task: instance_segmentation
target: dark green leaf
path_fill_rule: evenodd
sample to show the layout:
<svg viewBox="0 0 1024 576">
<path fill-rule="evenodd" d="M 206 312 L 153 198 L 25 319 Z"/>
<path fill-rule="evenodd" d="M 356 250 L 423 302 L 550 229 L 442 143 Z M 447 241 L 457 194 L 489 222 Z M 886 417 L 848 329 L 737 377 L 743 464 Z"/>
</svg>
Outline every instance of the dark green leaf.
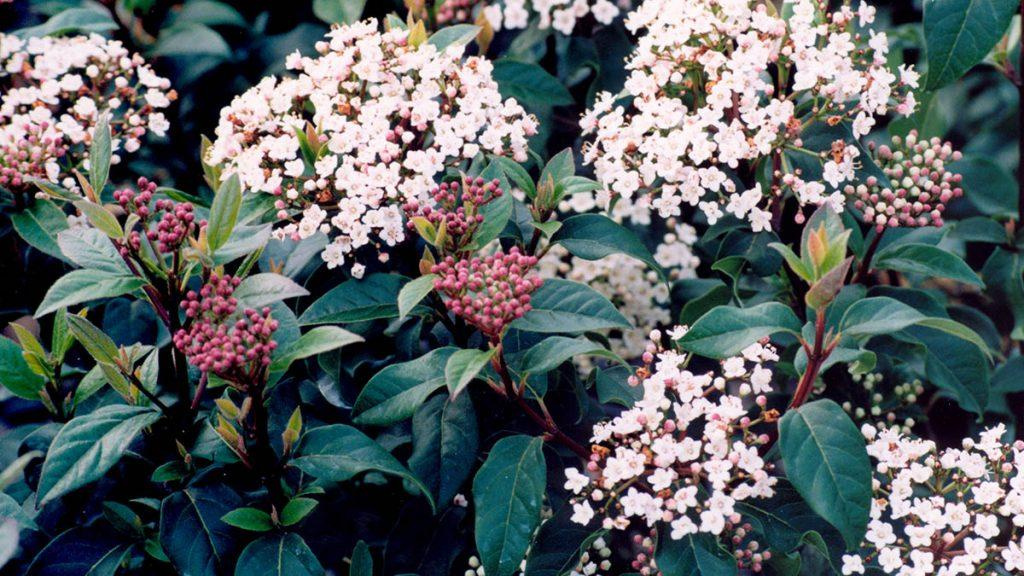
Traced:
<svg viewBox="0 0 1024 576">
<path fill-rule="evenodd" d="M 663 530 L 659 536 L 655 560 L 662 573 L 668 576 L 734 576 L 738 573 L 735 559 L 718 542 L 713 535 L 702 533 L 688 535 L 679 540 L 674 540 L 669 537 L 668 530 Z"/>
<path fill-rule="evenodd" d="M 487 366 L 497 349 L 493 348 L 484 351 L 473 349 L 460 349 L 451 354 L 445 365 L 445 380 L 450 394 L 454 397 L 458 396 L 465 387 Z"/>
<path fill-rule="evenodd" d="M 240 182 L 237 174 L 233 174 L 221 184 L 216 193 L 210 211 L 209 221 L 206 228 L 207 241 L 210 253 L 214 253 L 228 242 L 237 221 L 240 207 L 242 203 L 242 191 Z"/>
<path fill-rule="evenodd" d="M 504 58 L 494 62 L 493 78 L 498 83 L 500 92 L 504 98 L 514 98 L 530 111 L 547 109 L 553 106 L 564 106 L 574 103 L 572 96 L 561 82 L 537 64 Z"/>
<path fill-rule="evenodd" d="M 21 346 L 9 338 L 0 336 L 0 385 L 16 396 L 30 400 L 39 400 L 40 397 L 38 393 L 43 387 L 46 381 L 43 377 L 31 370 L 23 355 Z"/>
<path fill-rule="evenodd" d="M 580 214 L 569 218 L 563 222 L 561 227 L 551 238 L 551 244 L 561 244 L 574 255 L 587 260 L 597 260 L 616 253 L 624 254 L 645 263 L 658 273 L 661 278 L 665 279 L 664 272 L 660 266 L 643 243 L 633 232 L 601 214 Z"/>
<path fill-rule="evenodd" d="M 319 326 L 302 335 L 299 339 L 286 346 L 274 359 L 271 368 L 271 372 L 284 371 L 295 361 L 333 350 L 355 343 L 364 341 L 363 337 L 335 326 Z"/>
<path fill-rule="evenodd" d="M 68 259 L 81 267 L 120 276 L 132 276 L 131 271 L 108 237 L 97 229 L 85 227 L 76 228 L 62 231 L 58 233 L 57 240 L 61 250 Z M 110 214 L 104 210 L 100 209 L 102 213 Z"/>
<path fill-rule="evenodd" d="M 882 250 L 877 254 L 872 262 L 872 268 L 883 270 L 893 270 L 903 273 L 912 273 L 921 274 L 927 277 L 936 277 L 947 278 L 977 286 L 983 286 L 983 282 L 971 268 L 959 257 L 936 246 L 917 243 L 899 243 Z"/>
<path fill-rule="evenodd" d="M 438 52 L 443 52 L 448 48 L 454 46 L 465 46 L 475 39 L 481 27 L 470 24 L 455 24 L 457 25 L 447 26 L 440 29 L 429 37 L 428 43 L 436 47 Z"/>
<path fill-rule="evenodd" d="M 700 355 L 711 358 L 724 358 L 738 354 L 743 349 L 765 337 L 781 332 L 785 332 L 799 335 L 801 327 L 800 321 L 789 307 L 775 302 L 768 302 L 748 308 L 738 308 L 727 306 L 716 307 L 698 319 L 684 336 L 677 341 L 682 348 Z"/>
<path fill-rule="evenodd" d="M 934 90 L 957 80 L 971 68 L 982 61 L 1003 36 L 1019 6 L 1017 0 L 925 0 L 923 24 L 927 49 L 928 71 L 924 88 Z"/>
<path fill-rule="evenodd" d="M 532 296 L 531 303 L 532 309 L 520 319 L 512 323 L 512 327 L 525 331 L 545 333 L 580 333 L 588 331 L 631 327 L 629 322 L 605 297 L 586 285 L 563 279 L 547 279 Z"/>
<path fill-rule="evenodd" d="M 449 505 L 473 470 L 478 450 L 478 428 L 475 410 L 469 393 L 453 398 L 443 394 L 432 398 L 417 410 L 412 422 L 413 438 L 413 452 L 409 460 L 409 467 L 429 487 L 442 507 Z"/>
<path fill-rule="evenodd" d="M 434 290 L 434 282 L 438 277 L 434 274 L 428 274 L 412 280 L 404 285 L 399 292 L 397 300 L 399 318 L 404 318 L 425 298 Z"/>
<path fill-rule="evenodd" d="M 43 464 L 38 487 L 38 497 L 41 505 L 99 479 L 118 462 L 141 431 L 159 420 L 160 414 L 148 408 L 122 405 L 104 406 L 91 413 L 74 418 L 63 427 L 54 440 Z"/>
<path fill-rule="evenodd" d="M 316 17 L 328 24 L 350 24 L 359 20 L 367 0 L 314 0 L 313 5 L 313 10 Z"/>
<path fill-rule="evenodd" d="M 123 274 L 114 274 L 93 269 L 73 270 L 60 278 L 48 290 L 35 314 L 38 318 L 62 308 L 66 308 L 95 300 L 114 297 L 128 294 L 140 289 L 147 284 L 145 280 L 137 277 Z"/>
<path fill-rule="evenodd" d="M 219 33 L 205 25 L 192 22 L 184 22 L 162 31 L 152 51 L 155 55 L 178 57 L 192 57 L 203 56 L 227 59 L 231 57 L 231 48 Z M 234 174 L 232 178 L 238 177 Z"/>
<path fill-rule="evenodd" d="M 236 531 L 221 520 L 224 515 L 241 504 L 241 497 L 221 483 L 201 486 L 193 486 L 172 494 L 163 500 L 161 507 L 159 541 L 163 551 L 179 573 L 201 576 L 214 576 L 221 573 L 235 547 L 233 536 Z"/>
<path fill-rule="evenodd" d="M 295 451 L 295 457 L 289 462 L 289 466 L 293 466 L 314 477 L 327 482 L 344 482 L 363 472 L 375 471 L 397 476 L 412 483 L 428 500 L 433 508 L 434 500 L 428 488 L 385 449 L 357 429 L 346 425 L 337 424 L 315 428 L 304 434 Z"/>
<path fill-rule="evenodd" d="M 406 279 L 402 276 L 391 274 L 372 274 L 361 280 L 347 280 L 329 291 L 307 308 L 299 319 L 300 325 L 347 323 L 359 322 L 377 319 L 398 317 L 397 297 Z"/>
<path fill-rule="evenodd" d="M 556 369 L 563 363 L 579 356 L 597 356 L 609 359 L 624 364 L 625 363 L 617 354 L 590 340 L 583 338 L 573 338 L 562 336 L 550 336 L 524 352 L 514 367 L 520 374 L 542 374 Z"/>
<path fill-rule="evenodd" d="M 57 242 L 57 233 L 68 228 L 67 218 L 62 210 L 49 200 L 36 199 L 31 205 L 19 212 L 13 212 L 9 215 L 14 228 L 22 239 L 35 248 L 51 256 L 61 259 L 65 259 Z"/>
<path fill-rule="evenodd" d="M 250 507 L 242 507 L 234 510 L 224 515 L 221 519 L 224 523 L 246 531 L 259 532 L 265 532 L 273 529 L 274 525 L 273 521 L 268 513 L 262 510 Z"/>
<path fill-rule="evenodd" d="M 539 524 L 546 481 L 546 472 L 541 439 L 521 435 L 503 438 L 495 444 L 473 481 L 473 495 L 476 513 L 475 526 L 476 545 L 486 573 L 492 576 L 510 576 L 516 572 L 530 545 L 533 534 Z"/>
<path fill-rule="evenodd" d="M 258 273 L 244 279 L 235 290 L 234 296 L 242 307 L 252 308 L 257 310 L 272 303 L 308 295 L 308 291 L 289 278 L 275 273 Z"/>
<path fill-rule="evenodd" d="M 353 407 L 353 421 L 360 425 L 370 425 L 385 426 L 410 418 L 427 397 L 437 390 L 445 386 L 446 380 L 445 372 L 448 361 L 457 349 L 446 347 L 429 352 L 423 356 L 411 361 L 389 365 L 373 376 L 360 393 Z"/>
<path fill-rule="evenodd" d="M 238 576 L 320 576 L 326 573 L 320 563 L 300 535 L 293 533 L 283 533 L 265 536 L 249 544 L 242 552 L 238 559 L 234 574 Z"/>
<path fill-rule="evenodd" d="M 111 118 L 105 113 L 100 115 L 99 119 L 93 131 L 93 140 L 90 146 L 89 155 L 89 182 L 97 196 L 101 195 L 108 180 L 112 153 L 111 133 L 109 122 Z"/>
<path fill-rule="evenodd" d="M 810 507 L 839 531 L 850 549 L 860 546 L 867 527 L 872 494 L 871 488 L 872 474 L 863 436 L 841 407 L 831 400 L 818 400 L 786 412 L 780 423 L 780 447 L 788 478 Z"/>
</svg>

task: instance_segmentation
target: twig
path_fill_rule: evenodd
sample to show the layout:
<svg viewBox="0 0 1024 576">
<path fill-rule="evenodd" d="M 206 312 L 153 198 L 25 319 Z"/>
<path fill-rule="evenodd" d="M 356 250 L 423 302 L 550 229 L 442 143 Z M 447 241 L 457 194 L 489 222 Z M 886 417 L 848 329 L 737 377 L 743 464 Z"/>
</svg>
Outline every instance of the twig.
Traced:
<svg viewBox="0 0 1024 576">
<path fill-rule="evenodd" d="M 852 280 L 853 283 L 861 282 L 869 275 L 871 268 L 871 264 L 880 242 L 885 232 L 889 228 L 882 228 L 879 232 L 878 228 L 872 241 L 860 262 L 857 270 Z"/>
</svg>

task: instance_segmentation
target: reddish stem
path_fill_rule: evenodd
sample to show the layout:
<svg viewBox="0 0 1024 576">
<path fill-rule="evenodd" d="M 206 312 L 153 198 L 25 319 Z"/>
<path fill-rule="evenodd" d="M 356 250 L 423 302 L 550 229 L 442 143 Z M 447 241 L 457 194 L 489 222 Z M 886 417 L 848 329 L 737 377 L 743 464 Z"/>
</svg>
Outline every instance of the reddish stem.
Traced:
<svg viewBox="0 0 1024 576">
<path fill-rule="evenodd" d="M 871 270 L 871 264 L 880 242 L 887 228 L 883 228 L 879 231 L 876 227 L 876 232 L 874 237 L 858 266 L 858 268 L 852 280 L 853 283 L 861 282 L 867 277 Z"/>
<path fill-rule="evenodd" d="M 798 385 L 790 404 L 790 408 L 797 408 L 805 402 L 811 391 L 821 367 L 831 352 L 831 347 L 826 348 L 824 343 L 826 322 L 826 317 L 824 307 L 817 309 L 815 328 L 815 337 L 813 347 L 809 350 L 805 343 L 805 349 L 807 349 L 808 359 L 807 367 Z"/>
</svg>

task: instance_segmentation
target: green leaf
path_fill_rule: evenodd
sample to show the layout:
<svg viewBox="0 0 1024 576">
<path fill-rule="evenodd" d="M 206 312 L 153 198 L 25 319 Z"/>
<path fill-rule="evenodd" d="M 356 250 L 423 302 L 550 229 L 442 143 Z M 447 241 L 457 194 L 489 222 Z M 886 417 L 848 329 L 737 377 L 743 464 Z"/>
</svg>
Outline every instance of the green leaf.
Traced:
<svg viewBox="0 0 1024 576">
<path fill-rule="evenodd" d="M 340 348 L 355 343 L 364 341 L 363 337 L 335 326 L 319 326 L 302 335 L 299 339 L 286 346 L 280 354 L 274 358 L 271 368 L 272 372 L 284 371 L 295 361 Z"/>
<path fill-rule="evenodd" d="M 859 300 L 846 309 L 839 326 L 842 333 L 857 340 L 863 341 L 873 336 L 893 333 L 915 325 L 936 329 L 974 344 L 985 354 L 989 354 L 988 346 L 980 336 L 968 327 L 947 318 L 930 317 L 902 302 L 886 296 L 879 296 Z"/>
<path fill-rule="evenodd" d="M 1015 219 L 1017 215 L 1018 196 L 1017 191 L 1017 183 L 1012 174 L 988 157 L 976 156 L 969 156 L 948 165 L 949 171 L 962 176 L 961 185 L 964 191 L 964 198 L 983 214 L 1000 220 Z"/>
<path fill-rule="evenodd" d="M 48 255 L 64 260 L 65 258 L 57 242 L 57 233 L 68 228 L 67 218 L 63 211 L 52 202 L 44 199 L 35 199 L 33 203 L 21 211 L 8 214 L 14 227 L 20 237 L 33 247 Z"/>
<path fill-rule="evenodd" d="M 928 71 L 924 89 L 933 90 L 956 81 L 971 68 L 982 61 L 1003 36 L 1019 6 L 1017 0 L 925 0 L 923 23 L 927 49 Z"/>
<path fill-rule="evenodd" d="M 265 536 L 249 544 L 240 555 L 234 572 L 235 576 L 321 576 L 326 573 L 315 555 L 299 535 L 294 533 L 283 533 Z"/>
<path fill-rule="evenodd" d="M 1000 247 L 994 250 L 982 269 L 982 275 L 986 282 L 988 295 L 995 300 L 1003 303 L 1013 315 L 1014 323 L 1010 337 L 1015 340 L 1024 340 L 1024 260 L 1018 252 L 1005 249 Z"/>
<path fill-rule="evenodd" d="M 572 148 L 566 148 L 551 158 L 542 170 L 539 182 L 542 186 L 552 180 L 556 185 L 575 174 L 575 159 Z"/>
<path fill-rule="evenodd" d="M 710 358 L 724 358 L 736 355 L 745 348 L 761 339 L 776 333 L 783 332 L 800 335 L 801 322 L 789 307 L 775 302 L 768 302 L 747 308 L 739 308 L 728 306 L 720 306 L 711 310 L 699 318 L 682 338 L 677 341 L 682 349 Z"/>
<path fill-rule="evenodd" d="M 234 510 L 222 516 L 221 520 L 227 524 L 247 531 L 256 532 L 265 532 L 274 529 L 274 523 L 270 515 L 265 511 L 250 507 L 242 507 Z"/>
<path fill-rule="evenodd" d="M 98 198 L 101 194 L 108 180 L 112 153 L 111 133 L 108 114 L 102 113 L 93 131 L 93 140 L 90 146 L 89 155 L 89 183 Z"/>
<path fill-rule="evenodd" d="M 603 357 L 627 365 L 624 361 L 615 353 L 592 341 L 584 338 L 574 338 L 562 336 L 550 336 L 524 352 L 514 367 L 519 374 L 543 374 L 556 369 L 565 362 L 582 355 Z"/>
<path fill-rule="evenodd" d="M 786 412 L 780 422 L 780 445 L 782 457 L 789 480 L 811 508 L 841 533 L 849 549 L 859 547 L 866 531 L 872 495 L 871 485 L 872 474 L 863 436 L 839 405 L 828 399 L 812 402 Z"/>
<path fill-rule="evenodd" d="M 510 576 L 516 572 L 530 545 L 533 534 L 539 524 L 546 482 L 546 471 L 543 453 L 543 442 L 540 438 L 518 435 L 500 439 L 493 447 L 473 481 L 473 497 L 476 511 L 475 526 L 476 545 L 486 573 L 491 576 Z"/>
<path fill-rule="evenodd" d="M 678 576 L 735 576 L 738 572 L 735 558 L 719 544 L 715 537 L 706 533 L 690 534 L 678 540 L 671 539 L 667 530 L 663 528 L 658 539 L 658 547 L 655 553 L 655 561 L 662 572 L 667 575 Z"/>
<path fill-rule="evenodd" d="M 244 27 L 248 25 L 244 17 L 234 8 L 222 2 L 210 0 L 190 0 L 183 5 L 175 15 L 175 22 L 192 22 L 212 26 L 231 26 Z"/>
<path fill-rule="evenodd" d="M 275 273 L 258 273 L 244 279 L 236 289 L 233 295 L 239 302 L 241 307 L 259 309 L 272 303 L 298 297 L 307 296 L 309 292 L 289 278 Z"/>
<path fill-rule="evenodd" d="M 314 477 L 323 481 L 335 483 L 347 481 L 353 477 L 364 472 L 374 471 L 397 476 L 412 483 L 428 500 L 432 508 L 436 505 L 428 488 L 384 448 L 355 428 L 346 425 L 336 424 L 315 428 L 304 434 L 295 450 L 295 456 L 288 465 L 293 466 Z"/>
<path fill-rule="evenodd" d="M 500 167 L 507 178 L 518 188 L 524 191 L 529 199 L 536 197 L 536 187 L 534 182 L 528 171 L 520 164 L 509 158 L 502 156 L 491 156 L 492 163 Z"/>
<path fill-rule="evenodd" d="M 551 239 L 551 244 L 560 244 L 575 256 L 588 260 L 598 260 L 616 253 L 624 254 L 647 264 L 665 281 L 665 273 L 640 239 L 630 230 L 601 214 L 580 214 L 566 219 Z"/>
<path fill-rule="evenodd" d="M 359 20 L 367 0 L 314 0 L 313 5 L 313 11 L 316 17 L 328 24 L 350 24 Z"/>
<path fill-rule="evenodd" d="M 447 26 L 440 29 L 431 35 L 428 40 L 428 43 L 436 47 L 438 52 L 443 52 L 450 47 L 455 46 L 465 46 L 474 40 L 480 31 L 480 27 L 470 24 L 455 24 L 457 25 Z"/>
<path fill-rule="evenodd" d="M 24 38 L 66 34 L 74 32 L 90 33 L 94 32 L 99 33 L 117 29 L 117 25 L 111 18 L 110 14 L 97 8 L 65 8 L 40 25 L 15 31 L 17 36 Z"/>
<path fill-rule="evenodd" d="M 62 251 L 68 260 L 83 268 L 91 269 L 121 276 L 132 276 L 131 271 L 108 237 L 97 229 L 84 227 L 75 228 L 58 232 L 57 241 Z M 101 212 L 108 213 L 101 208 Z"/>
<path fill-rule="evenodd" d="M 470 394 L 454 397 L 442 394 L 433 397 L 417 410 L 412 421 L 413 451 L 409 459 L 409 467 L 430 489 L 442 507 L 449 506 L 475 466 L 479 444 L 477 418 Z"/>
<path fill-rule="evenodd" d="M 300 325 L 353 323 L 379 319 L 398 317 L 397 297 L 406 279 L 401 276 L 393 274 L 372 274 L 360 280 L 347 280 L 329 291 L 307 308 L 299 319 Z"/>
<path fill-rule="evenodd" d="M 497 349 L 493 348 L 487 350 L 465 349 L 458 350 L 451 354 L 445 366 L 445 379 L 449 392 L 453 397 L 457 397 L 466 386 L 487 366 Z"/>
<path fill-rule="evenodd" d="M 368 545 L 361 539 L 356 545 L 353 551 L 349 572 L 349 576 L 373 576 L 373 559 Z"/>
<path fill-rule="evenodd" d="M 302 520 L 314 510 L 319 503 L 311 498 L 297 497 L 291 499 L 285 506 L 281 513 L 281 524 L 284 526 L 291 526 L 296 524 Z"/>
<path fill-rule="evenodd" d="M 97 362 L 107 364 L 117 364 L 119 357 L 119 350 L 113 340 L 100 329 L 83 317 L 76 315 L 67 316 L 69 331 L 75 338 Z"/>
<path fill-rule="evenodd" d="M 643 388 L 639 386 L 630 386 L 627 381 L 633 373 L 630 368 L 623 366 L 614 366 L 607 369 L 595 368 L 595 386 L 599 402 L 603 404 L 616 404 L 626 408 L 632 408 L 636 402 L 643 397 Z"/>
<path fill-rule="evenodd" d="M 353 407 L 353 422 L 359 425 L 387 426 L 410 418 L 421 404 L 435 391 L 445 386 L 446 380 L 445 370 L 448 362 L 457 349 L 449 347 L 445 347 L 430 352 L 414 360 L 389 365 L 372 377 L 359 394 Z"/>
<path fill-rule="evenodd" d="M 118 462 L 141 431 L 159 420 L 160 414 L 148 408 L 122 405 L 104 406 L 91 413 L 77 417 L 68 422 L 55 437 L 43 464 L 39 479 L 38 496 L 41 505 L 101 478 Z"/>
<path fill-rule="evenodd" d="M 35 314 L 36 317 L 42 317 L 61 308 L 66 308 L 91 301 L 125 295 L 140 289 L 147 284 L 145 280 L 137 277 L 100 271 L 91 269 L 73 271 L 59 278 L 48 290 Z"/>
<path fill-rule="evenodd" d="M 917 243 L 901 243 L 889 247 L 879 252 L 871 263 L 873 268 L 883 270 L 893 270 L 903 273 L 915 273 L 930 277 L 948 278 L 953 280 L 978 286 L 984 286 L 980 277 L 959 257 L 936 246 Z"/>
<path fill-rule="evenodd" d="M 410 281 L 402 287 L 397 297 L 398 315 L 400 319 L 404 318 L 428 295 L 434 290 L 434 282 L 438 276 L 434 274 L 428 274 Z"/>
<path fill-rule="evenodd" d="M 116 217 L 101 205 L 87 200 L 82 200 L 74 203 L 75 207 L 86 216 L 90 224 L 110 238 L 119 239 L 124 237 L 124 232 Z"/>
<path fill-rule="evenodd" d="M 205 485 L 194 485 L 167 497 L 161 502 L 159 533 L 159 545 L 179 574 L 210 575 L 220 574 L 227 565 L 229 558 L 233 558 L 236 531 L 220 519 L 228 512 L 242 505 L 241 497 L 221 482 Z"/>
<path fill-rule="evenodd" d="M 109 564 L 124 557 L 129 548 L 111 530 L 96 526 L 77 526 L 61 533 L 47 543 L 23 573 L 35 576 L 113 576 L 114 572 Z M 117 568 L 118 561 L 113 568 Z"/>
<path fill-rule="evenodd" d="M 588 286 L 580 283 L 562 279 L 547 279 L 532 295 L 531 303 L 532 309 L 521 318 L 510 324 L 513 328 L 525 331 L 544 333 L 579 333 L 590 331 L 618 328 L 630 328 L 630 323 L 609 300 Z"/>
<path fill-rule="evenodd" d="M 226 244 L 234 229 L 242 202 L 242 194 L 241 185 L 237 174 L 233 174 L 222 183 L 216 193 L 210 211 L 210 215 L 206 230 L 207 240 L 210 253 L 214 253 L 222 246 Z"/>
<path fill-rule="evenodd" d="M 192 22 L 182 22 L 162 31 L 152 51 L 153 54 L 163 56 L 193 58 L 201 56 L 225 59 L 230 58 L 232 53 L 231 48 L 221 35 L 206 25 Z"/>
<path fill-rule="evenodd" d="M 30 368 L 23 355 L 21 347 L 14 341 L 6 337 L 0 336 L 0 385 L 16 396 L 30 400 L 40 400 L 39 392 L 45 384 L 46 380 L 43 376 L 37 374 Z"/>
<path fill-rule="evenodd" d="M 494 62 L 493 78 L 498 84 L 499 90 L 503 98 L 514 98 L 530 111 L 549 109 L 554 106 L 566 106 L 574 103 L 572 96 L 561 82 L 537 64 L 503 58 Z"/>
<path fill-rule="evenodd" d="M 983 417 L 989 401 L 990 387 L 990 377 L 989 359 L 983 352 L 984 348 L 979 348 L 977 343 L 956 337 L 948 332 L 945 333 L 915 328 L 909 331 L 914 341 L 920 343 L 925 356 L 925 377 L 935 386 L 952 394 L 962 408 Z M 957 324 L 951 320 L 936 318 L 928 320 Z M 921 323 L 925 327 L 936 328 L 925 323 Z"/>
</svg>

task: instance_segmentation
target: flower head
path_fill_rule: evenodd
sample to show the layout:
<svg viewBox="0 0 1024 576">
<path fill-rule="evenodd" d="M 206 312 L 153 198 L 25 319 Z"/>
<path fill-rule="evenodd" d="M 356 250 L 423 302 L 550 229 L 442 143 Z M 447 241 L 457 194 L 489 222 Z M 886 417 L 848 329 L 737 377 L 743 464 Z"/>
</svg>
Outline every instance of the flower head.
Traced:
<svg viewBox="0 0 1024 576">
<path fill-rule="evenodd" d="M 503 99 L 491 74 L 493 65 L 481 57 L 463 58 L 463 46 L 453 46 L 441 51 L 429 42 L 410 44 L 409 31 L 397 28 L 381 33 L 375 19 L 333 29 L 317 46 L 318 57 L 289 56 L 287 64 L 297 75 L 280 79 L 266 78 L 222 110 L 217 136 L 205 160 L 224 166 L 224 178 L 236 173 L 245 189 L 277 195 L 278 217 L 294 221 L 275 231 L 279 238 L 304 238 L 323 231 L 334 238 L 322 254 L 329 267 L 341 266 L 353 252 L 367 245 L 379 251 L 406 238 L 400 205 L 414 200 L 423 203 L 447 169 L 458 168 L 481 153 L 508 156 L 522 162 L 527 156 L 527 139 L 537 132 L 537 122 L 514 99 Z"/>
</svg>

